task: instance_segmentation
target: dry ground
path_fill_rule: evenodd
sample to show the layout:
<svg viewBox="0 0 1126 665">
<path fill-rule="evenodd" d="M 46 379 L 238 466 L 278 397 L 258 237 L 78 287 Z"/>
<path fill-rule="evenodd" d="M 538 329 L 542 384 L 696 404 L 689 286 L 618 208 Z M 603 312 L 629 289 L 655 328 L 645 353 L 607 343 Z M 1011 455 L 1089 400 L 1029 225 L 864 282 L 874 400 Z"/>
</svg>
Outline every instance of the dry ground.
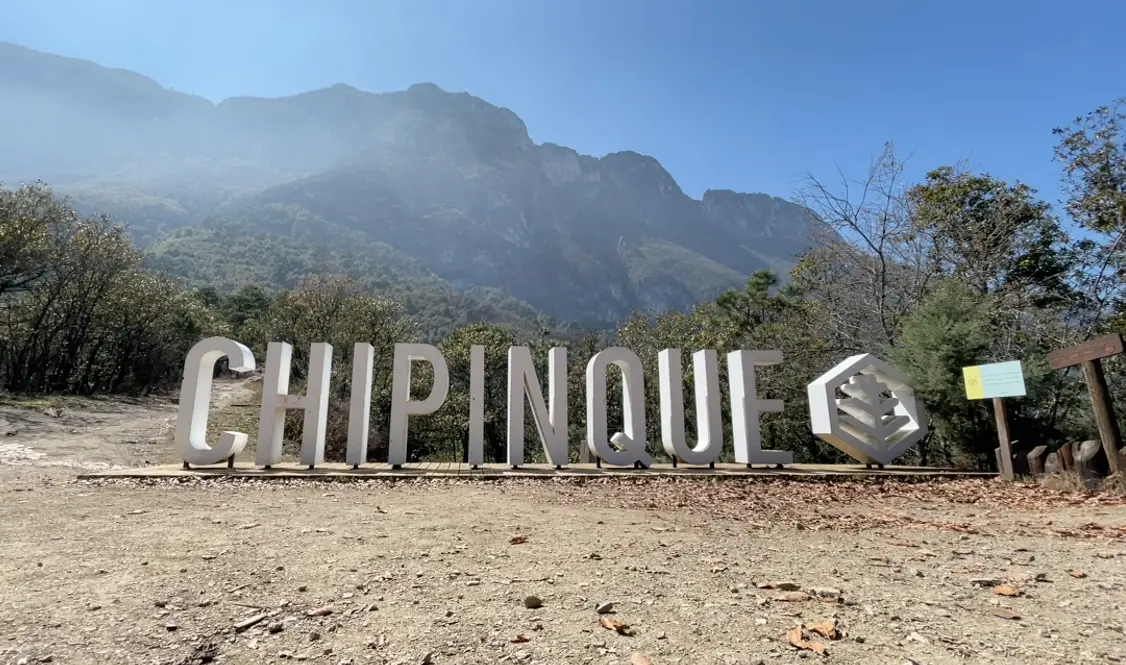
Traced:
<svg viewBox="0 0 1126 665">
<path fill-rule="evenodd" d="M 1120 500 L 1057 493 L 991 481 L 837 483 L 773 480 L 710 482 L 697 480 L 560 482 L 556 481 L 361 483 L 164 482 L 76 482 L 77 469 L 168 462 L 172 404 L 156 402 L 76 402 L 0 408 L 0 663 L 381 663 L 532 663 L 663 664 L 802 663 L 876 664 L 1007 663 L 1023 665 L 1126 662 L 1126 509 Z M 803 640 L 825 645 L 825 656 L 790 645 L 788 630 L 835 619 L 838 640 L 804 631 Z M 226 385 L 221 392 L 229 406 L 245 398 L 242 385 Z M 629 624 L 632 636 L 601 626 L 600 617 Z M 759 587 L 769 582 L 796 584 L 802 592 Z M 613 602 L 613 613 L 599 616 L 595 604 Z M 542 608 L 525 607 L 527 596 L 539 597 Z"/>
</svg>

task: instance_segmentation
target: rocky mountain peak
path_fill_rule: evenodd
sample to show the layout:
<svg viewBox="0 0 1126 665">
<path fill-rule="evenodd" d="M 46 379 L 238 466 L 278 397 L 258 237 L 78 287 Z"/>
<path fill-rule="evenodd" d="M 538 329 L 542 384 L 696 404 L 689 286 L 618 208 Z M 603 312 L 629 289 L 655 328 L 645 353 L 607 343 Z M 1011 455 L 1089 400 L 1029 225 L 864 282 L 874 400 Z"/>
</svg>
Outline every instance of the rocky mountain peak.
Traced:
<svg viewBox="0 0 1126 665">
<path fill-rule="evenodd" d="M 225 256 L 243 240 L 280 236 L 300 251 L 336 253 L 349 266 L 392 254 L 458 289 L 492 288 L 563 320 L 612 322 L 637 307 L 684 308 L 742 284 L 753 271 L 767 267 L 784 274 L 806 246 L 811 217 L 804 208 L 771 196 L 712 189 L 699 202 L 687 196 L 657 158 L 626 149 L 596 158 L 553 143 L 535 144 L 517 113 L 465 92 L 450 92 L 433 83 L 419 83 L 397 92 L 371 93 L 343 84 L 280 98 L 233 97 L 218 104 L 167 90 L 146 76 L 0 44 L 0 123 L 21 129 L 19 139 L 0 153 L 0 182 L 41 179 L 56 185 L 67 173 L 68 194 L 90 211 L 107 213 L 134 228 L 146 242 L 160 242 L 167 255 Z M 224 229 L 227 244 L 207 245 L 206 235 L 169 233 L 192 224 Z M 297 270 L 287 263 L 262 274 L 292 279 Z M 159 170 L 161 185 L 147 177 Z"/>
</svg>

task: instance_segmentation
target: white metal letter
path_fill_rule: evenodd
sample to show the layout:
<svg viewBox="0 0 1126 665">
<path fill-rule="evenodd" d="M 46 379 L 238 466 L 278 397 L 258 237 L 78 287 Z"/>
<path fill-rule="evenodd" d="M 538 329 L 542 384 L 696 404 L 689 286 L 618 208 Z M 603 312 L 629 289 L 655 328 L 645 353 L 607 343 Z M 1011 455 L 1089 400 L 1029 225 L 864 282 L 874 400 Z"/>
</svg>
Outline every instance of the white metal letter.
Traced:
<svg viewBox="0 0 1126 665">
<path fill-rule="evenodd" d="M 646 449 L 646 439 L 644 401 L 644 376 L 640 359 L 633 351 L 622 347 L 613 347 L 595 354 L 588 363 L 586 371 L 587 425 L 587 445 L 592 454 L 611 465 L 618 466 L 631 466 L 638 463 L 646 467 L 651 466 L 652 460 Z M 624 432 L 620 432 L 608 439 L 606 392 L 606 372 L 610 363 L 617 366 L 622 370 L 623 412 Z"/>
<path fill-rule="evenodd" d="M 692 465 L 708 465 L 718 460 L 723 450 L 723 442 L 717 352 L 713 350 L 701 350 L 693 354 L 694 385 L 697 426 L 697 445 L 691 448 L 686 444 L 683 388 L 683 374 L 679 349 L 666 349 L 659 353 L 661 429 L 663 448 L 668 455 Z"/>
<path fill-rule="evenodd" d="M 354 346 L 349 420 L 346 462 L 353 467 L 357 467 L 366 462 L 370 424 L 371 397 L 374 360 L 374 347 L 368 343 L 356 343 Z"/>
<path fill-rule="evenodd" d="M 736 462 L 742 464 L 780 465 L 793 463 L 792 452 L 779 450 L 763 450 L 760 418 L 762 413 L 782 412 L 784 408 L 783 400 L 774 399 L 760 400 L 757 395 L 756 372 L 755 367 L 781 363 L 783 359 L 781 351 L 735 351 L 727 354 L 729 376 L 733 434 Z"/>
<path fill-rule="evenodd" d="M 269 467 L 281 460 L 286 410 L 297 409 L 304 411 L 304 418 L 300 460 L 302 464 L 311 467 L 323 462 L 332 356 L 332 346 L 326 343 L 313 343 L 310 348 L 310 357 L 306 393 L 302 396 L 289 394 L 292 346 L 283 342 L 269 342 L 267 350 L 266 370 L 263 381 L 263 394 L 260 413 L 256 463 L 260 466 Z"/>
<path fill-rule="evenodd" d="M 218 443 L 214 448 L 207 444 L 206 437 L 215 364 L 224 357 L 228 357 L 228 365 L 232 371 L 246 372 L 255 370 L 255 360 L 249 348 L 233 340 L 221 337 L 209 337 L 195 344 L 189 352 L 185 360 L 176 427 L 174 438 L 176 448 L 183 461 L 190 465 L 207 465 L 219 463 L 240 453 L 249 439 L 247 434 L 233 431 L 222 431 Z"/>
<path fill-rule="evenodd" d="M 546 406 L 529 347 L 510 347 L 508 355 L 507 434 L 507 458 L 509 465 L 516 467 L 524 464 L 524 429 L 525 395 L 530 400 L 535 424 L 549 464 L 559 467 L 565 466 L 569 461 L 568 440 L 567 385 L 567 370 L 566 349 L 562 347 L 552 348 L 549 353 L 549 398 Z"/>
<path fill-rule="evenodd" d="M 469 406 L 468 455 L 467 463 L 474 467 L 484 463 L 484 449 L 485 355 L 485 346 L 473 344 L 470 348 L 470 383 Z"/>
<path fill-rule="evenodd" d="M 444 402 L 448 394 L 449 384 L 448 368 L 444 357 L 436 347 L 426 344 L 396 344 L 394 353 L 389 442 L 389 463 L 394 466 L 400 466 L 406 462 L 407 450 L 408 419 L 410 415 L 423 415 L 435 412 Z M 412 362 L 416 360 L 425 360 L 433 366 L 434 382 L 430 395 L 425 400 L 415 401 L 410 400 Z"/>
</svg>

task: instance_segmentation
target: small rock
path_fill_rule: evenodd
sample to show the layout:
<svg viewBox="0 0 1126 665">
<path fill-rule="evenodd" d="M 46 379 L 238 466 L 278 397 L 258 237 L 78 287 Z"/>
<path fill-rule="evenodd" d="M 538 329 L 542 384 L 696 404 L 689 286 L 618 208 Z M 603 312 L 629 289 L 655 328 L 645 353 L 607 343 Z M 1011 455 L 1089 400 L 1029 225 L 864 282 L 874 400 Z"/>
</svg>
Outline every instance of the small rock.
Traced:
<svg viewBox="0 0 1126 665">
<path fill-rule="evenodd" d="M 597 614 L 606 614 L 611 613 L 614 609 L 614 604 L 611 602 L 604 602 L 596 605 L 595 610 Z"/>
<path fill-rule="evenodd" d="M 826 598 L 839 598 L 842 593 L 840 589 L 825 587 L 814 587 L 809 589 L 808 588 L 809 593 L 816 596 Z"/>
<path fill-rule="evenodd" d="M 268 632 L 271 634 L 275 634 L 284 631 L 284 624 L 281 622 L 273 622 L 268 625 Z"/>
<path fill-rule="evenodd" d="M 543 606 L 543 601 L 538 596 L 530 595 L 524 598 L 524 606 L 529 609 L 537 609 Z"/>
<path fill-rule="evenodd" d="M 432 652 L 427 652 L 423 657 L 421 661 L 421 665 L 432 665 L 434 656 Z"/>
<path fill-rule="evenodd" d="M 331 615 L 333 612 L 333 608 L 330 606 L 324 606 L 308 611 L 307 614 L 308 616 L 313 617 L 321 617 Z"/>
</svg>

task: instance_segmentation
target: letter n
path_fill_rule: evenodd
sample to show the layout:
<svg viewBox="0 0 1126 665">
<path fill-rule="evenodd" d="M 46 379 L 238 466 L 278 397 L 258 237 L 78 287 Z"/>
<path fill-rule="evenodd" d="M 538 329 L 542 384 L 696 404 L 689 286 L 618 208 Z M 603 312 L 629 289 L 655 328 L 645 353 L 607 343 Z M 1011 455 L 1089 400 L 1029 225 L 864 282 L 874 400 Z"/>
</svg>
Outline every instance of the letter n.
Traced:
<svg viewBox="0 0 1126 665">
<path fill-rule="evenodd" d="M 529 347 L 511 347 L 508 352 L 507 437 L 507 459 L 510 466 L 517 467 L 524 464 L 524 435 L 525 395 L 531 402 L 533 417 L 549 464 L 560 468 L 568 463 L 567 357 L 565 348 L 559 347 L 552 348 L 549 353 L 549 404 L 546 406 Z"/>
</svg>

